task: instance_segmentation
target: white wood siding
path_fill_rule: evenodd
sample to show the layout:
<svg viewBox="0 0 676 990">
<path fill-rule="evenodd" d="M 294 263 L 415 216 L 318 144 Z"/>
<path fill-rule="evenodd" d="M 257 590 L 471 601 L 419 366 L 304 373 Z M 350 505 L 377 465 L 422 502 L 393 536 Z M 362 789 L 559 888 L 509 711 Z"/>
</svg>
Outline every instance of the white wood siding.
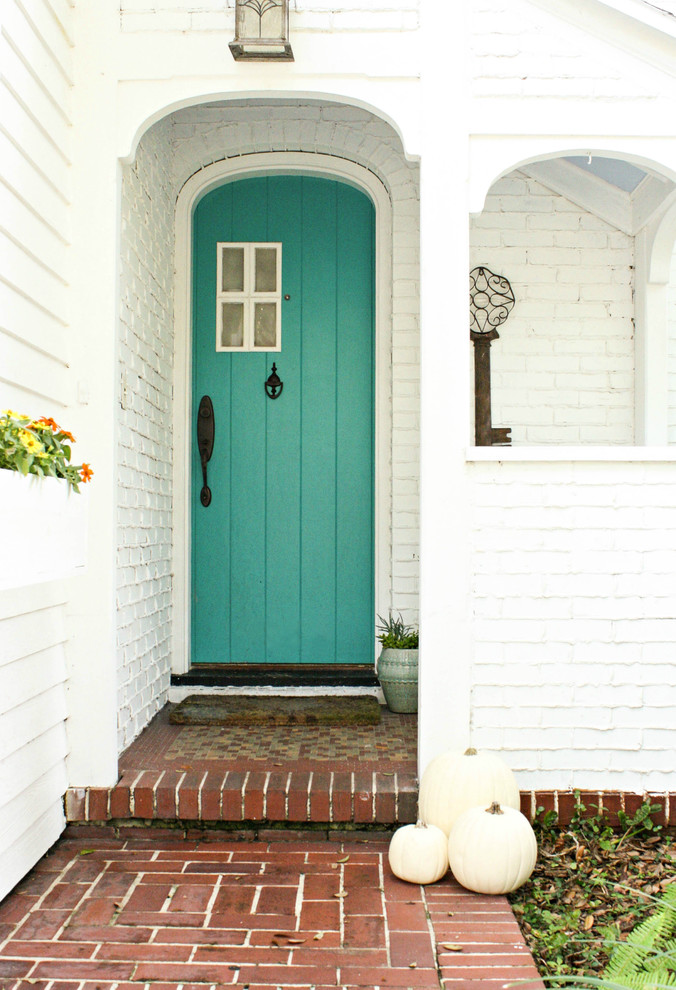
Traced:
<svg viewBox="0 0 676 990">
<path fill-rule="evenodd" d="M 69 193 L 69 174 L 72 7 L 70 0 L 2 0 L 0 7 L 0 409 L 10 407 L 32 415 L 48 415 L 60 420 L 71 399 L 72 384 L 68 374 Z M 65 605 L 63 586 L 55 582 L 0 591 L 0 898 L 8 892 L 56 840 L 64 827 L 62 796 L 66 788 Z"/>
<path fill-rule="evenodd" d="M 59 836 L 64 826 L 62 796 L 67 785 L 65 762 L 67 748 L 65 727 L 66 709 L 65 687 L 64 626 L 65 597 L 58 582 L 0 592 L 0 898 L 10 890 Z"/>
<path fill-rule="evenodd" d="M 69 400 L 67 357 L 69 233 L 70 56 L 72 43 L 70 33 L 71 4 L 64 0 L 5 0 L 0 11 L 0 405 L 38 414 L 57 416 Z"/>
</svg>

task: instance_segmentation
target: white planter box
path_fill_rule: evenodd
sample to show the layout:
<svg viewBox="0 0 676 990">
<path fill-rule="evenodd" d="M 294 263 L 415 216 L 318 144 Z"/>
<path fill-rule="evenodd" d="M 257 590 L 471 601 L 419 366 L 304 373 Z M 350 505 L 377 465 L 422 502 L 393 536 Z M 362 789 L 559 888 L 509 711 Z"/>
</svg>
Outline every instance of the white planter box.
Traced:
<svg viewBox="0 0 676 990">
<path fill-rule="evenodd" d="M 64 480 L 24 475 L 0 468 L 0 512 L 3 520 L 2 535 L 0 539 L 0 590 L 69 577 L 84 570 L 86 558 L 87 516 L 87 493 L 72 493 Z"/>
</svg>

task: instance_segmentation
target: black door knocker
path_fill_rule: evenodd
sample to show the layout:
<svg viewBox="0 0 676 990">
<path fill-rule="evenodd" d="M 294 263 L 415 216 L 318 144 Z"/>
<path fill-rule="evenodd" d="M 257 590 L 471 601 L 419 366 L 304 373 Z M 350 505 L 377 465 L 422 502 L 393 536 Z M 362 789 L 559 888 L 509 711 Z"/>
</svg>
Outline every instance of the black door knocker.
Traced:
<svg viewBox="0 0 676 990">
<path fill-rule="evenodd" d="M 203 474 L 203 486 L 200 493 L 201 504 L 206 508 L 211 502 L 212 494 L 207 482 L 207 464 L 212 455 L 214 442 L 215 424 L 212 401 L 208 395 L 204 395 L 200 401 L 197 419 L 197 432 L 198 448 Z"/>
<path fill-rule="evenodd" d="M 279 377 L 277 373 L 276 363 L 273 362 L 272 371 L 270 375 L 264 384 L 266 394 L 271 399 L 276 399 L 281 395 L 283 388 L 283 382 Z"/>
</svg>

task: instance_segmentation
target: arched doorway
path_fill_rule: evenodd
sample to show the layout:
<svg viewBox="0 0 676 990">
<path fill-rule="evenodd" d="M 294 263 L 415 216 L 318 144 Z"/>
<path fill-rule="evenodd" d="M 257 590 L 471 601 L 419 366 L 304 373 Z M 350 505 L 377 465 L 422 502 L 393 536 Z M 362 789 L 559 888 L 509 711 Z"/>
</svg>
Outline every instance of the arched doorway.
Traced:
<svg viewBox="0 0 676 990">
<path fill-rule="evenodd" d="M 373 336 L 371 344 L 371 369 L 367 375 L 372 389 L 371 440 L 366 433 L 365 440 L 372 450 L 373 478 L 369 512 L 363 515 L 363 526 L 370 513 L 371 539 L 371 586 L 361 623 L 361 644 L 356 655 L 352 647 L 346 655 L 342 646 L 332 648 L 333 664 L 350 665 L 349 655 L 359 658 L 358 663 L 374 663 L 374 615 L 388 609 L 391 596 L 391 473 L 390 454 L 392 419 L 388 374 L 391 345 L 391 204 L 384 185 L 370 172 L 353 163 L 323 155 L 271 153 L 215 163 L 194 176 L 183 186 L 177 208 L 177 273 L 176 294 L 177 386 L 175 407 L 176 499 L 175 532 L 177 601 L 184 605 L 174 622 L 180 637 L 175 638 L 174 673 L 186 673 L 193 661 L 194 636 L 191 623 L 194 598 L 192 587 L 194 571 L 192 510 L 186 465 L 193 465 L 193 477 L 201 476 L 192 439 L 195 430 L 196 400 L 192 394 L 193 366 L 192 286 L 195 278 L 190 242 L 193 212 L 200 209 L 201 201 L 227 182 L 292 179 L 295 183 L 313 178 L 335 191 L 340 189 L 342 198 L 366 204 L 373 212 L 372 267 Z M 288 635 L 281 634 L 276 648 L 274 628 L 266 622 L 268 646 L 260 653 L 263 637 L 259 638 L 258 656 L 268 658 L 255 661 L 253 652 L 245 653 L 247 663 L 273 663 L 282 661 L 315 664 L 327 646 L 316 633 L 305 646 L 290 647 Z M 277 351 L 267 355 L 269 368 L 260 382 L 260 397 L 269 408 L 281 409 L 284 405 L 266 400 L 263 385 Z M 319 599 L 313 605 L 317 631 L 326 602 Z M 334 643 L 339 642 L 341 624 L 332 619 L 329 624 Z M 331 564 L 335 574 L 325 582 L 325 588 L 340 581 L 350 584 Z M 244 658 L 238 646 L 228 654 L 234 663 Z M 345 559 L 350 559 L 349 540 L 344 540 Z M 299 606 L 288 599 L 286 608 L 292 611 Z M 342 627 L 350 621 L 348 607 Z M 366 632 L 368 609 L 370 632 Z M 334 544 L 328 559 L 337 551 Z M 282 299 L 282 307 L 292 302 Z M 252 356 L 265 360 L 262 354 Z M 362 372 L 358 376 L 365 383 Z"/>
<path fill-rule="evenodd" d="M 202 197 L 193 214 L 192 343 L 192 418 L 214 433 L 213 449 L 202 467 L 196 429 L 191 450 L 191 665 L 371 664 L 373 660 L 374 601 L 373 540 L 374 499 L 373 204 L 360 189 L 326 177 L 270 174 L 229 181 Z"/>
</svg>

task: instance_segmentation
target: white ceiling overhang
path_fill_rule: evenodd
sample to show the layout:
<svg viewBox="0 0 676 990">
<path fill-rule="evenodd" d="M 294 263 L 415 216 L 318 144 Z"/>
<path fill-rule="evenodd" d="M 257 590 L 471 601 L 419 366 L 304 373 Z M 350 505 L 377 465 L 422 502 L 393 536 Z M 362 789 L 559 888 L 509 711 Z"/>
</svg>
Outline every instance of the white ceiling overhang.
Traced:
<svg viewBox="0 0 676 990">
<path fill-rule="evenodd" d="M 609 45 L 643 61 L 652 75 L 656 70 L 673 78 L 676 74 L 676 8 L 672 0 L 529 0 L 530 3 L 569 23 Z"/>
<path fill-rule="evenodd" d="M 676 184 L 665 177 L 647 173 L 632 192 L 626 191 L 562 158 L 522 165 L 520 171 L 535 179 L 548 188 L 627 234 L 634 236 L 665 208 L 667 202 L 672 200 L 676 191 Z"/>
</svg>

